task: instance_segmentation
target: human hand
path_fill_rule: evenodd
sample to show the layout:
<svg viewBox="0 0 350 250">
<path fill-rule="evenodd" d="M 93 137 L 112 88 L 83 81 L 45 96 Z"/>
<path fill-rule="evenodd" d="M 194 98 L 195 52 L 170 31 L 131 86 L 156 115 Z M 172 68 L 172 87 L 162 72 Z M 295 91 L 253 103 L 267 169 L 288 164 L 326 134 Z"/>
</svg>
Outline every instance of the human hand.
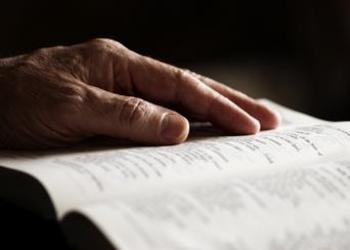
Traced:
<svg viewBox="0 0 350 250">
<path fill-rule="evenodd" d="M 241 93 L 225 86 L 213 80 L 140 55 L 128 49 L 119 43 L 108 39 L 96 39 L 89 42 L 68 47 L 57 47 L 41 49 L 29 54 L 0 60 L 0 148 L 22 148 L 53 147 L 69 144 L 94 135 L 105 135 L 118 138 L 124 138 L 143 143 L 158 144 L 176 144 L 185 140 L 189 131 L 189 121 L 174 110 L 181 110 L 187 118 L 210 122 L 231 134 L 253 134 L 261 129 L 270 129 L 278 126 L 279 116 L 264 105 Z"/>
</svg>

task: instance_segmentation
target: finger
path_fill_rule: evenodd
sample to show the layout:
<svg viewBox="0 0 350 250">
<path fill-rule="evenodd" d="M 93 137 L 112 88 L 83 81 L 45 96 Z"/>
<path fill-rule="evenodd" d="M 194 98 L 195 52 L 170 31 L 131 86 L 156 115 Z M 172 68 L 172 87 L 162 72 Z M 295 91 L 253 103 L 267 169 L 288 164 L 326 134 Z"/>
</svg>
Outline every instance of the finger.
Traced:
<svg viewBox="0 0 350 250">
<path fill-rule="evenodd" d="M 81 122 L 82 129 L 85 133 L 110 136 L 118 138 L 124 138 L 139 142 L 154 144 L 174 144 L 182 142 L 187 138 L 189 130 L 189 123 L 184 117 L 174 112 L 150 103 L 138 98 L 119 95 L 115 94 L 93 87 L 89 87 L 88 96 L 84 110 L 81 114 L 79 119 Z"/>
<path fill-rule="evenodd" d="M 260 130 L 260 125 L 258 121 L 234 103 L 222 95 L 205 84 L 195 77 L 181 69 L 168 65 L 147 57 L 138 56 L 130 63 L 129 68 L 133 78 L 134 89 L 142 96 L 154 102 L 169 105 L 178 105 L 197 119 L 209 121 L 231 133 L 240 134 L 250 134 L 255 133 Z"/>
<path fill-rule="evenodd" d="M 261 125 L 262 129 L 272 129 L 277 127 L 281 123 L 281 118 L 279 114 L 264 104 L 259 102 L 239 91 L 233 89 L 214 80 L 200 75 L 195 73 L 191 73 L 196 77 L 210 87 L 226 97 L 246 111 L 251 115 L 257 119 L 258 119 Z"/>
</svg>

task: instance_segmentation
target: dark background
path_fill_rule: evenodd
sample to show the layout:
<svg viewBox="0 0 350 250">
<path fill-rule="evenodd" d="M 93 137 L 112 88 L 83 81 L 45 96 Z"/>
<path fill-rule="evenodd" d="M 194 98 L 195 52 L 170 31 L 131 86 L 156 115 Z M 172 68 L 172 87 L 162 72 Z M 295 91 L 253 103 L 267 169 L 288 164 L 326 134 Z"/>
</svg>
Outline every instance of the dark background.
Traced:
<svg viewBox="0 0 350 250">
<path fill-rule="evenodd" d="M 83 41 L 96 37 L 108 37 L 116 39 L 133 49 L 146 54 L 150 54 L 163 60 L 193 62 L 234 59 L 238 56 L 254 55 L 258 53 L 270 53 L 277 54 L 290 52 L 291 46 L 288 31 L 288 8 L 285 1 L 229 1 L 188 1 L 184 0 L 174 1 L 98 1 L 88 0 L 84 1 L 61 1 L 57 2 L 49 1 L 17 1 L 2 10 L 1 17 L 4 34 L 1 44 L 1 55 L 8 55 L 26 52 L 42 46 L 51 46 L 55 44 L 69 44 Z"/>
<path fill-rule="evenodd" d="M 281 103 L 323 118 L 334 120 L 350 119 L 348 110 L 349 74 L 349 41 L 350 7 L 347 0 L 322 1 L 312 0 L 266 0 L 188 1 L 184 0 L 172 1 L 131 0 L 127 1 L 112 0 L 40 1 L 22 1 L 1 2 L 0 25 L 1 34 L 0 45 L 0 56 L 4 57 L 27 52 L 40 47 L 61 44 L 69 45 L 97 37 L 105 37 L 112 38 L 139 52 L 210 76 L 256 97 L 269 97 Z"/>
<path fill-rule="evenodd" d="M 0 58 L 28 52 L 41 47 L 62 44 L 67 45 L 85 41 L 95 37 L 106 37 L 116 39 L 135 51 L 208 75 L 245 92 L 255 97 L 267 97 L 289 106 L 322 118 L 334 120 L 350 120 L 349 103 L 350 60 L 349 53 L 350 6 L 347 0 L 320 1 L 314 0 L 267 0 L 187 1 L 183 0 L 173 1 L 130 0 L 126 1 L 83 0 L 69 1 L 23 1 L 0 2 Z M 15 245 L 36 246 L 36 249 L 53 249 L 42 243 L 44 238 L 61 249 L 65 247 L 56 227 L 10 206 L 0 204 L 2 229 L 7 232 L 2 236 Z"/>
</svg>

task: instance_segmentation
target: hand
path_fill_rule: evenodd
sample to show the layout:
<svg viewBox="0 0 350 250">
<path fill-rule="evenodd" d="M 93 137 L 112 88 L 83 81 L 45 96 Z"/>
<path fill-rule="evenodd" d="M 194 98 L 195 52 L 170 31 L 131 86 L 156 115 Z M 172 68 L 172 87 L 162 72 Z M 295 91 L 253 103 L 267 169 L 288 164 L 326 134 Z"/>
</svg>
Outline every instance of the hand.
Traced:
<svg viewBox="0 0 350 250">
<path fill-rule="evenodd" d="M 231 134 L 253 134 L 262 129 L 275 128 L 279 122 L 278 115 L 268 108 L 245 95 L 215 81 L 135 53 L 117 42 L 106 39 L 96 39 L 90 42 L 68 47 L 57 47 L 41 49 L 30 54 L 0 60 L 0 148 L 18 148 L 53 147 L 69 144 L 94 135 L 104 135 L 152 144 L 176 144 L 185 140 L 189 131 L 189 122 L 185 117 L 170 109 L 182 110 L 188 118 L 210 122 Z"/>
</svg>

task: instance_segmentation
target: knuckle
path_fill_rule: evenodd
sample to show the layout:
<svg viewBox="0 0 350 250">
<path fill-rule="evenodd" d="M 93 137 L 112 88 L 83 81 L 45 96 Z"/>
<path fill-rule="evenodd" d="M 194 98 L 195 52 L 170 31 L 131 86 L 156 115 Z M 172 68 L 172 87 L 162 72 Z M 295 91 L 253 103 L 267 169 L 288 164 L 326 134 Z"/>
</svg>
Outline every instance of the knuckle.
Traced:
<svg viewBox="0 0 350 250">
<path fill-rule="evenodd" d="M 200 75 L 195 72 L 194 72 L 187 68 L 183 68 L 182 70 L 188 75 L 189 75 L 193 77 L 199 78 Z"/>
<path fill-rule="evenodd" d="M 174 67 L 173 70 L 176 81 L 179 81 L 180 82 L 188 79 L 188 75 L 189 73 L 182 69 Z"/>
<path fill-rule="evenodd" d="M 105 46 L 103 45 L 107 44 L 111 43 L 112 40 L 111 39 L 103 38 L 95 38 L 91 40 L 90 39 L 90 43 L 97 46 Z"/>
<path fill-rule="evenodd" d="M 111 39 L 105 38 L 96 38 L 91 40 L 87 43 L 87 44 L 91 47 L 98 50 L 109 50 L 121 47 L 123 46 L 118 42 Z"/>
<path fill-rule="evenodd" d="M 124 124 L 122 125 L 130 126 L 135 123 L 140 121 L 145 115 L 147 113 L 148 105 L 147 103 L 142 100 L 138 98 L 133 97 L 129 97 L 128 99 L 124 101 L 120 108 L 119 115 L 119 121 Z"/>
</svg>

